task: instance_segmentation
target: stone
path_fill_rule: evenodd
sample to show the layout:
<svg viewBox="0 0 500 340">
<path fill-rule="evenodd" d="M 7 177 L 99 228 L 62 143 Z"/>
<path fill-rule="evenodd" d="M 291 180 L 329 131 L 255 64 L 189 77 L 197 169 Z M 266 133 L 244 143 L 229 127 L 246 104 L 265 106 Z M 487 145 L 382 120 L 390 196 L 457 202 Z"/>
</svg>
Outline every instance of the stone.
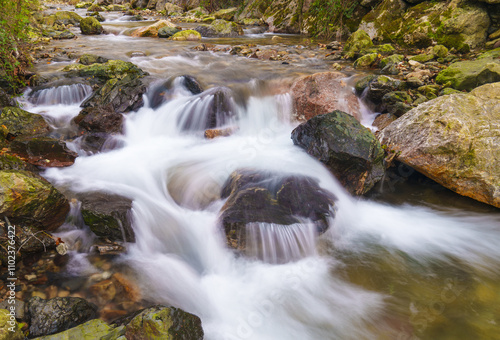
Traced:
<svg viewBox="0 0 500 340">
<path fill-rule="evenodd" d="M 92 4 L 91 6 L 87 8 L 87 11 L 90 12 L 104 12 L 105 10 L 105 8 L 101 6 L 100 6 L 97 4 Z"/>
<path fill-rule="evenodd" d="M 10 315 L 11 311 L 6 309 L 0 309 L 0 340 L 24 340 L 25 338 L 23 332 L 21 331 L 21 327 L 18 323 L 15 318 Z"/>
<path fill-rule="evenodd" d="M 79 298 L 56 298 L 48 300 L 44 300 L 37 297 L 32 297 L 27 304 L 28 316 L 30 320 L 30 328 L 29 326 L 30 337 L 34 337 L 58 333 L 72 328 L 97 317 L 97 307 L 83 299 Z"/>
<path fill-rule="evenodd" d="M 81 20 L 80 25 L 80 27 L 82 34 L 87 35 L 97 35 L 102 33 L 103 31 L 102 25 L 100 23 L 95 17 L 91 16 L 90 16 Z"/>
<path fill-rule="evenodd" d="M 62 71 L 67 72 L 67 76 L 72 77 L 72 76 L 87 77 L 103 82 L 113 78 L 122 78 L 128 74 L 137 75 L 139 78 L 148 74 L 132 63 L 119 60 L 110 60 L 102 64 L 98 63 L 89 65 L 74 64 L 66 66 Z"/>
<path fill-rule="evenodd" d="M 420 55 L 413 56 L 409 58 L 409 60 L 418 62 L 419 63 L 425 63 L 434 59 L 434 55 L 432 54 L 418 54 Z"/>
<path fill-rule="evenodd" d="M 161 38 L 168 38 L 176 34 L 176 33 L 182 31 L 175 27 L 163 27 L 158 30 L 158 37 Z"/>
<path fill-rule="evenodd" d="M 449 66 L 438 74 L 435 81 L 440 84 L 450 83 L 452 88 L 459 90 L 470 90 L 481 85 L 500 81 L 500 60 L 495 60 L 491 58 L 484 58 L 474 61 L 463 61 L 454 63 Z"/>
<path fill-rule="evenodd" d="M 9 310 L 10 312 L 10 307 L 14 307 L 15 309 L 15 318 L 18 320 L 24 320 L 25 316 L 25 305 L 24 301 L 17 299 L 14 300 L 14 303 L 10 303 L 11 299 L 4 299 L 0 304 L 0 310 Z M 0 329 L 2 329 L 1 322 L 0 323 Z M 0 335 L 0 339 L 2 339 L 1 337 Z"/>
<path fill-rule="evenodd" d="M 0 155 L 0 170 L 25 170 L 29 171 L 34 172 L 38 169 L 37 168 L 27 163 L 18 157 L 14 155 L 8 154 L 3 154 L 5 155 Z"/>
<path fill-rule="evenodd" d="M 125 339 L 130 340 L 171 339 L 174 340 L 202 340 L 204 336 L 201 321 L 198 317 L 173 307 L 155 306 L 144 310 L 137 315 L 127 324 L 125 332 Z"/>
<path fill-rule="evenodd" d="M 107 58 L 91 54 L 83 54 L 79 59 L 79 63 L 83 65 L 91 65 L 97 63 L 101 64 L 105 63 L 109 61 Z"/>
<path fill-rule="evenodd" d="M 201 34 L 195 30 L 184 30 L 179 32 L 178 32 L 171 37 L 172 40 L 177 41 L 196 41 L 201 40 Z"/>
<path fill-rule="evenodd" d="M 481 86 L 468 93 L 453 94 L 436 98 L 420 105 L 386 127 L 379 136 L 382 143 L 395 153 L 397 159 L 451 190 L 463 195 L 500 208 L 500 161 L 499 148 L 492 146 L 500 144 L 500 82 Z"/>
<path fill-rule="evenodd" d="M 314 117 L 302 124 L 292 131 L 292 139 L 295 144 L 302 148 L 309 154 L 325 164 L 347 190 L 353 195 L 361 195 L 369 191 L 377 182 L 381 180 L 385 172 L 384 159 L 384 152 L 380 144 L 371 131 L 363 126 L 353 117 L 346 113 L 337 110 L 330 113 Z"/>
<path fill-rule="evenodd" d="M 350 89 L 344 81 L 345 75 L 337 72 L 324 72 L 298 78 L 293 84 L 290 90 L 294 101 L 295 110 L 294 115 L 295 119 L 302 121 L 307 120 L 317 115 L 325 114 L 334 110 L 342 110 L 350 114 L 358 119 L 361 117 L 359 102 L 356 96 Z"/>
<path fill-rule="evenodd" d="M 54 230 L 63 224 L 70 208 L 68 200 L 55 188 L 48 182 L 44 179 L 32 173 L 25 171 L 5 170 L 0 172 L 0 214 L 4 216 L 8 216 L 12 223 L 26 224 L 50 231 Z"/>
<path fill-rule="evenodd" d="M 448 56 L 449 50 L 445 46 L 441 45 L 436 45 L 432 47 L 432 54 L 433 54 L 435 58 L 444 58 Z"/>
<path fill-rule="evenodd" d="M 15 107 L 16 105 L 16 103 L 14 99 L 9 94 L 5 92 L 5 90 L 0 88 L 0 110 L 4 108 L 5 107 Z"/>
<path fill-rule="evenodd" d="M 135 235 L 131 223 L 131 215 L 132 201 L 128 198 L 117 195 L 100 192 L 90 192 L 92 193 L 79 194 L 78 197 L 82 203 L 81 210 L 84 222 L 97 236 L 113 241 L 125 242 L 135 242 Z"/>
<path fill-rule="evenodd" d="M 211 14 L 217 19 L 222 19 L 226 21 L 230 21 L 234 20 L 235 15 L 237 14 L 238 8 L 234 7 L 231 8 L 223 9 L 222 9 Z"/>
<path fill-rule="evenodd" d="M 169 2 L 166 2 L 164 8 L 166 15 L 171 15 L 174 13 L 182 13 L 183 11 L 183 9 L 181 7 Z"/>
<path fill-rule="evenodd" d="M 244 34 L 241 26 L 233 22 L 226 21 L 226 20 L 219 19 L 214 21 L 209 25 L 201 25 L 195 28 L 196 31 L 200 33 L 204 37 L 236 37 Z"/>
<path fill-rule="evenodd" d="M 81 324 L 82 325 L 77 326 L 56 334 L 46 336 L 42 336 L 36 339 L 39 340 L 83 340 L 106 339 L 104 337 L 113 332 L 113 329 L 107 324 L 103 321 L 98 319 L 94 319 Z M 117 339 L 116 337 L 111 339 Z"/>
<path fill-rule="evenodd" d="M 369 68 L 373 66 L 378 60 L 378 54 L 376 53 L 370 53 L 372 54 L 367 54 L 357 59 L 354 63 L 354 68 L 357 69 Z"/>
<path fill-rule="evenodd" d="M 60 140 L 48 137 L 19 137 L 10 143 L 10 148 L 12 153 L 23 158 L 27 162 L 34 165 L 44 167 L 65 167 L 73 164 L 78 154 L 68 149 L 65 142 Z"/>
<path fill-rule="evenodd" d="M 500 58 L 500 47 L 483 53 L 478 56 L 477 59 L 486 59 L 484 58 L 496 59 Z"/>
<path fill-rule="evenodd" d="M 136 30 L 132 33 L 132 36 L 139 37 L 158 37 L 158 32 L 161 28 L 166 27 L 176 28 L 176 25 L 168 20 L 161 20 L 157 22 L 156 23 L 149 26 L 143 27 Z"/>
<path fill-rule="evenodd" d="M 199 94 L 203 92 L 203 88 L 196 78 L 188 75 L 184 75 L 179 77 L 173 77 L 166 81 L 161 83 L 154 84 L 148 92 L 148 101 L 151 107 L 151 108 L 155 109 L 167 102 L 171 100 L 173 96 L 175 91 L 176 79 L 180 78 L 180 84 L 187 90 L 192 94 Z"/>
<path fill-rule="evenodd" d="M 43 28 L 42 31 L 42 36 L 51 38 L 55 40 L 70 39 L 72 39 L 76 37 L 73 33 L 66 29 L 61 30 L 57 30 L 50 28 Z"/>
<path fill-rule="evenodd" d="M 28 112 L 16 107 L 4 107 L 0 114 L 0 138 L 9 141 L 11 141 L 18 137 L 39 136 L 44 136 L 50 132 L 50 128 L 42 116 Z"/>
<path fill-rule="evenodd" d="M 77 9 L 82 9 L 90 7 L 92 4 L 92 2 L 80 2 L 75 5 L 76 10 Z"/>
<path fill-rule="evenodd" d="M 80 22 L 83 18 L 75 12 L 69 11 L 59 11 L 41 19 L 41 23 L 48 26 L 61 25 L 72 25 L 76 26 L 80 25 Z"/>
<path fill-rule="evenodd" d="M 387 66 L 392 65 L 396 65 L 400 63 L 404 60 L 404 56 L 399 54 L 395 54 L 384 58 L 380 60 L 379 65 L 379 67 L 383 69 L 384 68 Z"/>
<path fill-rule="evenodd" d="M 412 108 L 411 104 L 413 101 L 410 95 L 409 95 L 404 91 L 393 91 L 395 92 L 390 92 L 386 94 L 382 97 L 382 110 L 380 111 L 386 112 L 397 117 L 401 116 Z"/>
<path fill-rule="evenodd" d="M 84 108 L 102 108 L 110 106 L 115 113 L 123 113 L 133 111 L 135 111 L 144 105 L 143 96 L 147 89 L 146 85 L 142 82 L 140 74 L 127 74 L 121 79 L 116 78 L 110 79 L 101 87 L 96 91 L 93 92 L 80 106 Z"/>
<path fill-rule="evenodd" d="M 382 98 L 387 94 L 394 91 L 399 91 L 406 90 L 406 84 L 402 81 L 398 79 L 393 78 L 386 76 L 376 76 L 372 78 L 366 78 L 369 80 L 363 90 L 365 98 L 376 105 L 382 104 Z M 357 84 L 356 87 L 357 91 L 362 86 Z"/>
<path fill-rule="evenodd" d="M 104 133 L 122 133 L 123 125 L 123 115 L 114 111 L 112 107 L 109 105 L 105 107 L 91 107 L 85 108 L 72 120 L 84 131 L 90 132 L 93 134 Z M 100 150 L 104 143 L 103 136 L 106 140 L 109 135 L 94 135 L 95 139 L 94 141 L 101 145 L 97 148 Z"/>
<path fill-rule="evenodd" d="M 397 117 L 389 113 L 385 113 L 377 116 L 374 121 L 372 125 L 378 129 L 378 131 L 381 131 L 391 123 L 397 119 Z"/>
</svg>

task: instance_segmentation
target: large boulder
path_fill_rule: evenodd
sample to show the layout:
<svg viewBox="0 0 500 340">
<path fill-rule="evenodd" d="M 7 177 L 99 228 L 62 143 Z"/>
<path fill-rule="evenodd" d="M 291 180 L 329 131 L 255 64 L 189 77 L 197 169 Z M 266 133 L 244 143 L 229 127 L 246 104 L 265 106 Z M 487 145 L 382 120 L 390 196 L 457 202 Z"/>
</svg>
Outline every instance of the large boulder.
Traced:
<svg viewBox="0 0 500 340">
<path fill-rule="evenodd" d="M 62 71 L 67 72 L 67 76 L 71 77 L 75 76 L 92 78 L 93 79 L 103 82 L 113 78 L 123 78 L 125 75 L 130 74 L 135 75 L 139 77 L 147 75 L 145 72 L 131 62 L 127 62 L 120 60 L 110 60 L 104 63 L 97 63 L 89 65 L 73 64 L 66 66 Z"/>
<path fill-rule="evenodd" d="M 201 320 L 196 316 L 173 307 L 155 306 L 146 309 L 135 316 L 127 325 L 125 331 L 125 339 L 130 340 L 168 339 L 177 340 L 202 340 L 204 336 Z"/>
<path fill-rule="evenodd" d="M 283 226 L 300 223 L 299 218 L 308 219 L 315 224 L 318 233 L 324 232 L 328 227 L 328 220 L 335 214 L 333 209 L 335 198 L 331 193 L 319 187 L 318 182 L 312 178 L 296 175 L 283 174 L 247 169 L 234 171 L 221 189 L 221 198 L 228 198 L 221 210 L 220 220 L 226 234 L 228 245 L 232 248 L 242 251 L 246 250 L 246 227 L 251 224 L 260 223 L 270 223 Z"/>
<path fill-rule="evenodd" d="M 347 190 L 352 194 L 359 195 L 366 193 L 383 177 L 385 170 L 384 163 L 384 152 L 380 144 L 370 130 L 364 127 L 353 117 L 339 110 L 327 114 L 316 116 L 296 128 L 292 133 L 293 142 L 305 150 L 309 154 L 325 164 Z"/>
<path fill-rule="evenodd" d="M 70 208 L 68 200 L 55 188 L 48 182 L 42 178 L 32 173 L 25 171 L 5 170 L 0 172 L 0 214 L 9 217 L 13 223 L 18 223 L 38 227 L 38 228 L 51 231 L 56 229 L 63 224 Z"/>
<path fill-rule="evenodd" d="M 440 72 L 436 78 L 436 82 L 441 84 L 450 83 L 452 87 L 458 90 L 470 90 L 478 86 L 486 84 L 500 81 L 500 60 L 486 57 L 488 58 L 483 58 L 473 61 L 464 61 L 453 63 L 447 68 Z"/>
<path fill-rule="evenodd" d="M 30 136 L 42 136 L 47 134 L 50 132 L 50 128 L 42 116 L 28 112 L 16 107 L 4 107 L 0 114 L 0 138 L 9 141 L 13 140 L 17 137 Z"/>
<path fill-rule="evenodd" d="M 46 167 L 62 167 L 69 166 L 73 164 L 78 154 L 68 149 L 65 142 L 58 139 L 47 137 L 19 137 L 10 143 L 10 148 L 12 153 L 24 159 L 29 163 L 37 166 Z"/>
<path fill-rule="evenodd" d="M 327 113 L 336 110 L 341 110 L 350 114 L 359 120 L 361 117 L 359 102 L 356 96 L 344 81 L 345 75 L 337 72 L 324 72 L 298 78 L 293 84 L 291 88 L 291 93 L 294 101 L 295 113 L 295 119 L 302 121 L 307 120 L 315 116 Z"/>
<path fill-rule="evenodd" d="M 500 208 L 500 148 L 496 147 L 500 142 L 500 82 L 481 86 L 468 93 L 453 94 L 436 98 L 420 105 L 386 127 L 379 136 L 382 143 L 396 153 L 397 159 L 446 187 L 460 194 Z"/>
<path fill-rule="evenodd" d="M 359 29 L 351 35 L 346 42 L 343 52 L 350 57 L 354 57 L 355 54 L 360 52 L 361 50 L 369 48 L 373 46 L 373 43 L 371 38 L 363 29 Z"/>
<path fill-rule="evenodd" d="M 132 36 L 141 37 L 158 37 L 158 31 L 162 28 L 167 27 L 176 28 L 176 25 L 171 22 L 168 20 L 161 20 L 157 22 L 156 23 L 149 26 L 143 27 L 136 30 L 132 33 Z"/>
<path fill-rule="evenodd" d="M 87 35 L 98 35 L 102 33 L 103 32 L 103 28 L 99 21 L 94 17 L 92 15 L 81 20 L 80 25 L 80 27 L 82 34 Z"/>
<path fill-rule="evenodd" d="M 110 79 L 81 104 L 82 108 L 93 107 L 91 108 L 111 106 L 115 113 L 121 113 L 135 111 L 144 105 L 143 96 L 147 89 L 141 78 L 141 74 L 131 74 L 127 74 L 122 78 L 116 78 Z"/>
<path fill-rule="evenodd" d="M 383 0 L 379 6 L 364 17 L 360 27 L 368 33 L 372 39 L 377 39 L 388 42 L 395 42 L 403 46 L 418 47 L 426 47 L 436 43 L 442 44 L 449 48 L 453 47 L 460 51 L 466 52 L 471 48 L 475 48 L 485 43 L 490 21 L 487 10 L 483 6 L 464 1 L 436 1 L 426 1 L 411 7 L 401 0 Z"/>
<path fill-rule="evenodd" d="M 97 236 L 113 241 L 121 241 L 135 242 L 135 236 L 131 224 L 131 214 L 132 200 L 121 196 L 99 192 L 94 192 L 78 195 L 82 203 L 81 210 L 84 222 Z"/>
<path fill-rule="evenodd" d="M 54 298 L 49 300 L 45 300 L 38 297 L 33 297 L 28 302 L 27 310 L 30 323 L 30 338 L 58 333 L 74 327 L 92 319 L 96 319 L 98 315 L 96 306 L 81 298 L 65 297 L 67 298 Z"/>
<path fill-rule="evenodd" d="M 235 37 L 243 35 L 243 30 L 238 24 L 221 19 L 213 21 L 210 25 L 201 25 L 195 28 L 196 31 L 200 33 L 204 37 Z"/>
</svg>

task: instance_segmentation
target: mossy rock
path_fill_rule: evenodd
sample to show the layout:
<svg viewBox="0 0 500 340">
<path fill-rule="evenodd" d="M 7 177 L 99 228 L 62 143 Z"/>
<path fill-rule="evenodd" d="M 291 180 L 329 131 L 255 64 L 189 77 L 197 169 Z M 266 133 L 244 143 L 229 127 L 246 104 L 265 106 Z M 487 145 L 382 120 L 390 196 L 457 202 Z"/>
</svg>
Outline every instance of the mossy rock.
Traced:
<svg viewBox="0 0 500 340">
<path fill-rule="evenodd" d="M 24 161 L 18 157 L 13 155 L 9 155 L 5 154 L 7 155 L 0 155 L 0 170 L 26 170 L 31 171 L 36 169 L 34 168 Z"/>
<path fill-rule="evenodd" d="M 364 49 L 369 48 L 373 46 L 373 43 L 369 35 L 363 30 L 358 30 L 352 34 L 348 39 L 344 47 L 344 52 L 358 52 Z"/>
<path fill-rule="evenodd" d="M 62 30 L 58 30 L 47 27 L 42 28 L 42 36 L 51 38 L 55 40 L 70 39 L 72 39 L 76 37 L 72 32 L 66 29 Z"/>
<path fill-rule="evenodd" d="M 41 23 L 50 26 L 54 26 L 55 24 L 62 25 L 70 25 L 78 26 L 83 18 L 81 16 L 74 12 L 70 11 L 60 11 L 55 13 L 41 19 Z"/>
<path fill-rule="evenodd" d="M 411 104 L 413 100 L 409 94 L 404 91 L 393 91 L 395 92 L 390 92 L 386 94 L 382 97 L 382 103 L 383 111 L 393 115 L 397 117 L 401 116 L 412 108 Z"/>
<path fill-rule="evenodd" d="M 199 340 L 203 339 L 204 335 L 200 319 L 196 316 L 188 313 L 176 308 L 172 307 L 155 306 L 144 310 L 132 319 L 126 327 L 125 336 L 127 339 L 142 340 L 158 340 L 162 339 L 177 340 Z"/>
<path fill-rule="evenodd" d="M 110 60 L 105 63 L 88 65 L 74 64 L 66 66 L 62 71 L 68 72 L 70 76 L 91 77 L 102 81 L 106 81 L 113 78 L 122 78 L 128 74 L 136 75 L 140 77 L 147 75 L 145 72 L 132 63 L 119 60 Z"/>
<path fill-rule="evenodd" d="M 231 7 L 233 8 L 222 9 L 214 13 L 211 15 L 217 19 L 222 19 L 227 21 L 231 21 L 234 20 L 235 15 L 237 14 L 238 10 L 236 7 Z"/>
<path fill-rule="evenodd" d="M 87 12 L 104 12 L 105 10 L 106 9 L 96 4 L 92 4 L 91 6 L 87 8 Z"/>
<path fill-rule="evenodd" d="M 13 223 L 20 223 L 51 231 L 62 225 L 69 210 L 69 202 L 63 195 L 48 182 L 42 178 L 26 171 L 8 170 L 0 171 L 0 214 L 9 217 Z"/>
<path fill-rule="evenodd" d="M 50 128 L 42 116 L 28 112 L 19 108 L 13 107 L 4 107 L 0 114 L 0 137 L 6 140 L 12 140 L 17 137 L 28 136 L 42 136 L 47 134 L 50 132 Z"/>
<path fill-rule="evenodd" d="M 161 38 L 169 38 L 182 30 L 177 29 L 179 28 L 173 27 L 162 27 L 162 28 L 158 30 L 158 37 Z"/>
<path fill-rule="evenodd" d="M 432 49 L 432 54 L 433 54 L 435 58 L 445 58 L 448 56 L 449 50 L 445 46 L 441 45 L 434 45 Z"/>
<path fill-rule="evenodd" d="M 124 5 L 114 4 L 110 4 L 112 5 L 108 5 L 106 8 L 107 11 L 127 11 L 128 9 L 128 7 Z"/>
<path fill-rule="evenodd" d="M 194 41 L 201 40 L 201 34 L 198 32 L 194 30 L 185 30 L 178 32 L 171 37 L 170 39 L 176 41 Z"/>
<path fill-rule="evenodd" d="M 420 55 L 413 56 L 409 58 L 409 60 L 416 61 L 420 63 L 425 63 L 434 59 L 434 55 L 432 54 L 418 54 Z"/>
<path fill-rule="evenodd" d="M 372 67 L 378 60 L 378 54 L 376 53 L 371 53 L 373 54 L 368 54 L 361 57 L 356 60 L 354 64 L 354 68 L 359 69 Z"/>
<path fill-rule="evenodd" d="M 149 26 L 145 27 L 143 27 L 138 29 L 132 33 L 132 36 L 141 37 L 158 37 L 158 33 L 161 28 L 166 27 L 176 28 L 176 25 L 168 20 L 161 20 Z"/>
<path fill-rule="evenodd" d="M 179 14 L 183 12 L 182 7 L 179 6 L 169 2 L 167 2 L 164 8 L 166 15 L 170 15 L 171 16 L 175 14 Z"/>
<path fill-rule="evenodd" d="M 425 85 L 420 87 L 416 90 L 422 94 L 428 99 L 433 99 L 437 97 L 438 96 L 440 87 L 437 85 Z"/>
<path fill-rule="evenodd" d="M 389 65 L 391 65 L 398 64 L 404 60 L 404 55 L 396 54 L 387 57 L 380 60 L 379 65 L 380 68 L 384 68 Z"/>
<path fill-rule="evenodd" d="M 447 95 L 461 93 L 463 92 L 456 90 L 452 88 L 444 88 L 440 93 L 440 95 Z"/>
<path fill-rule="evenodd" d="M 81 20 L 80 25 L 80 27 L 82 34 L 87 35 L 98 35 L 102 33 L 103 32 L 103 28 L 99 21 L 94 17 L 92 15 Z"/>
<path fill-rule="evenodd" d="M 439 84 L 443 84 L 450 83 L 453 88 L 459 90 L 470 90 L 478 86 L 489 83 L 500 82 L 500 61 L 489 58 L 483 58 L 473 61 L 463 61 L 454 63 L 444 70 L 439 73 L 436 78 L 436 82 Z"/>
<path fill-rule="evenodd" d="M 105 336 L 112 333 L 113 329 L 107 324 L 103 321 L 98 319 L 94 319 L 86 322 L 78 326 L 56 334 L 35 338 L 38 340 L 76 340 L 74 339 L 83 340 L 88 340 L 101 339 L 101 337 Z"/>
<path fill-rule="evenodd" d="M 494 49 L 487 52 L 483 53 L 476 58 L 478 59 L 486 59 L 484 58 L 496 59 L 500 58 L 500 47 L 495 49 Z"/>
<path fill-rule="evenodd" d="M 83 54 L 79 59 L 79 63 L 83 65 L 91 65 L 96 63 L 103 64 L 101 63 L 105 63 L 110 60 L 109 59 L 99 56 L 91 54 Z"/>
<path fill-rule="evenodd" d="M 23 332 L 21 331 L 21 327 L 16 320 L 15 317 L 11 317 L 11 313 L 16 313 L 6 309 L 0 309 L 0 340 L 24 340 L 25 338 Z"/>
<path fill-rule="evenodd" d="M 244 34 L 241 26 L 233 22 L 226 21 L 226 20 L 219 19 L 214 21 L 209 25 L 201 25 L 195 28 L 196 31 L 200 33 L 204 37 L 236 37 Z"/>
<path fill-rule="evenodd" d="M 80 2 L 75 5 L 76 10 L 77 9 L 82 9 L 90 7 L 92 4 L 92 2 Z"/>
</svg>

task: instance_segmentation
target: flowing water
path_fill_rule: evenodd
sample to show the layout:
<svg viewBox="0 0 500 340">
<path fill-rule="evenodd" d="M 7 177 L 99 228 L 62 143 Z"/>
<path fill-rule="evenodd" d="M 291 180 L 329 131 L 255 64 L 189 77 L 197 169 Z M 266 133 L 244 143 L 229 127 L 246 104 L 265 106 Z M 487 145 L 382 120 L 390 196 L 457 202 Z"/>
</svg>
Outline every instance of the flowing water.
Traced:
<svg viewBox="0 0 500 340">
<path fill-rule="evenodd" d="M 148 93 L 144 107 L 125 116 L 125 133 L 119 138 L 119 148 L 91 155 L 81 151 L 73 166 L 62 169 L 48 169 L 43 175 L 59 188 L 76 192 L 102 191 L 122 195 L 133 200 L 133 225 L 137 242 L 127 244 L 127 252 L 116 261 L 132 268 L 144 295 L 151 302 L 174 305 L 201 317 L 206 339 L 254 339 L 258 340 L 321 339 L 500 339 L 500 292 L 499 288 L 500 242 L 500 215 L 498 211 L 427 184 L 386 185 L 385 194 L 368 199 L 350 197 L 323 165 L 292 144 L 290 133 L 297 124 L 293 122 L 291 99 L 288 94 L 269 91 L 269 84 L 281 79 L 328 69 L 328 64 L 320 60 L 300 60 L 293 66 L 250 60 L 221 53 L 192 52 L 193 43 L 177 43 L 148 38 L 133 38 L 121 35 L 130 25 L 113 16 L 105 28 L 113 27 L 112 34 L 96 37 L 81 37 L 77 41 L 55 42 L 55 46 L 73 46 L 76 53 L 91 52 L 111 58 L 130 60 L 152 74 L 154 78 L 165 79 L 186 74 L 196 76 L 205 87 L 227 86 L 236 94 L 231 102 L 233 115 L 220 124 L 232 129 L 232 136 L 207 140 L 202 135 L 214 91 L 193 95 L 177 80 L 167 101 L 153 106 Z M 330 219 L 328 232 L 318 236 L 309 220 L 283 228 L 272 224 L 252 224 L 248 230 L 249 256 L 239 256 L 227 247 L 218 214 L 225 201 L 220 198 L 221 186 L 236 169 L 254 169 L 284 174 L 303 175 L 316 179 L 320 186 L 337 197 L 335 218 Z M 74 86 L 40 91 L 25 104 L 28 110 L 42 114 L 57 128 L 62 129 L 80 110 L 78 104 L 88 93 L 85 87 Z M 66 225 L 60 235 L 70 243 L 79 237 L 91 243 L 90 232 Z M 85 260 L 85 253 L 75 253 L 68 269 L 83 274 L 93 270 Z M 55 63 L 39 66 L 39 72 L 53 73 L 68 63 Z M 268 36 L 223 41 L 229 45 L 255 39 L 270 41 Z M 295 49 L 301 38 L 293 37 L 286 43 Z M 143 51 L 143 56 L 131 57 L 133 51 Z M 369 125 L 370 112 L 365 122 Z"/>
</svg>

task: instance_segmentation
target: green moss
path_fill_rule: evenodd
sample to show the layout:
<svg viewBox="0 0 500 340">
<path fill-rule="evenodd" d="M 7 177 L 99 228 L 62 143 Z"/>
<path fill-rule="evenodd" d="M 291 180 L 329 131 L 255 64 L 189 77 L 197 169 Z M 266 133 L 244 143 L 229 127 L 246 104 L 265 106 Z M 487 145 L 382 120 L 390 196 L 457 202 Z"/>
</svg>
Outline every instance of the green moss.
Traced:
<svg viewBox="0 0 500 340">
<path fill-rule="evenodd" d="M 75 64 L 66 66 L 63 71 L 74 74 L 78 76 L 85 77 L 90 77 L 97 78 L 101 80 L 108 80 L 114 78 L 121 78 L 128 74 L 135 74 L 141 77 L 147 74 L 132 63 L 119 60 L 110 60 L 105 63 L 88 65 Z"/>
<path fill-rule="evenodd" d="M 363 68 L 368 68 L 374 65 L 378 59 L 378 54 L 376 53 L 372 53 L 374 54 L 368 54 L 363 56 L 356 60 L 354 64 L 354 68 L 358 69 Z"/>
<path fill-rule="evenodd" d="M 84 323 L 78 326 L 54 335 L 44 336 L 36 339 L 43 340 L 90 340 L 99 339 L 113 331 L 103 320 L 95 319 Z"/>
</svg>

